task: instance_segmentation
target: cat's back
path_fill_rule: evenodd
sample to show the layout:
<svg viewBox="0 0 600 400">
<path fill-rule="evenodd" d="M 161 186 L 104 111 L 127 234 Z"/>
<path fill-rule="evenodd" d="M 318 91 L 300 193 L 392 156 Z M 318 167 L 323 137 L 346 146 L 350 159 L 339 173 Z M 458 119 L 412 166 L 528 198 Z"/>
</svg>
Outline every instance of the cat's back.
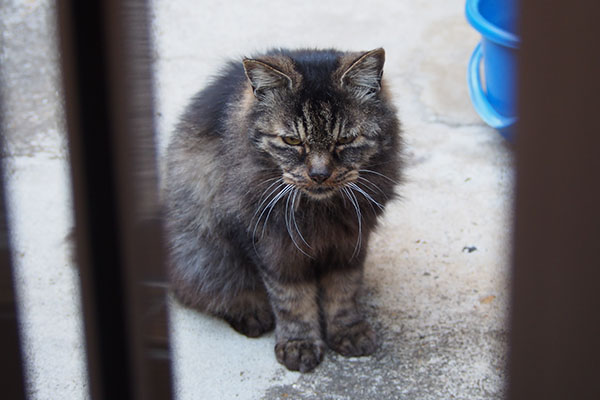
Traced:
<svg viewBox="0 0 600 400">
<path fill-rule="evenodd" d="M 193 97 L 180 119 L 175 131 L 172 141 L 183 140 L 192 140 L 207 136 L 220 136 L 226 128 L 225 124 L 226 114 L 231 105 L 236 102 L 240 95 L 245 81 L 245 76 L 242 64 L 238 62 L 228 62 L 217 75 L 212 78 L 210 83 Z"/>
<path fill-rule="evenodd" d="M 226 131 L 227 113 L 243 90 L 245 76 L 242 64 L 230 62 L 212 80 L 208 85 L 194 96 L 184 112 L 170 139 L 166 157 L 166 200 L 170 204 L 169 209 L 184 214 L 196 215 L 199 207 L 207 212 L 213 199 L 218 198 L 224 170 L 222 156 L 223 136 Z"/>
</svg>

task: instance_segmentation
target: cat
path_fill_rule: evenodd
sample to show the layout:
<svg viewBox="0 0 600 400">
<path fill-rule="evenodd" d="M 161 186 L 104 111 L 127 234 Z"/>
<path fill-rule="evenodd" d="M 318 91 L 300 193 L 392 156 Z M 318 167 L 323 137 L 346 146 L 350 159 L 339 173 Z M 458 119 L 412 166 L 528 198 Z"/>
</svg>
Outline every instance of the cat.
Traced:
<svg viewBox="0 0 600 400">
<path fill-rule="evenodd" d="M 259 56 L 229 63 L 215 80 L 192 99 L 175 130 L 168 147 L 166 169 L 166 222 L 169 250 L 169 272 L 174 296 L 183 304 L 224 319 L 238 332 L 253 338 L 275 329 L 275 354 L 278 361 L 290 370 L 310 371 L 321 362 L 326 346 L 345 356 L 366 356 L 377 349 L 377 335 L 357 309 L 357 298 L 363 277 L 363 267 L 370 235 L 387 202 L 396 196 L 396 185 L 401 179 L 401 127 L 382 77 L 385 54 L 383 48 L 365 52 L 343 52 L 335 50 L 292 50 L 278 49 Z"/>
</svg>

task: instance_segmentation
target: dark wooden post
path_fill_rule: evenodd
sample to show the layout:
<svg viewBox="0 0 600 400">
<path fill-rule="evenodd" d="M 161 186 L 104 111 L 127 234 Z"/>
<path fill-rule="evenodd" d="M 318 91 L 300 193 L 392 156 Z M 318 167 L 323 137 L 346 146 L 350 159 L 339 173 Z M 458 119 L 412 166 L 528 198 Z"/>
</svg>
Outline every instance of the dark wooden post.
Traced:
<svg viewBox="0 0 600 400">
<path fill-rule="evenodd" d="M 515 400 L 600 399 L 600 125 L 598 121 L 600 105 L 600 3 L 596 0 L 581 0 L 569 2 L 549 0 L 522 0 L 522 43 L 520 65 L 520 125 L 517 135 L 517 186 L 510 366 L 510 399 Z"/>
<path fill-rule="evenodd" d="M 167 399 L 171 397 L 171 377 L 166 312 L 166 292 L 154 146 L 152 83 L 148 20 L 148 8 L 145 1 L 59 0 L 58 5 L 59 25 L 75 209 L 77 261 L 81 272 L 90 391 L 93 399 Z"/>
</svg>

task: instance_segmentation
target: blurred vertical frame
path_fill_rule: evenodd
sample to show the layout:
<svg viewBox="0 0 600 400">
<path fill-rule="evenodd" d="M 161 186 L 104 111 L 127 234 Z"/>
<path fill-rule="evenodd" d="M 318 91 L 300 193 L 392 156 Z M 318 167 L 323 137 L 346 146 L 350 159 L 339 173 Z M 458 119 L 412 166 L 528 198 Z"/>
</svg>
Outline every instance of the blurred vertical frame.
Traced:
<svg viewBox="0 0 600 400">
<path fill-rule="evenodd" d="M 76 261 L 80 269 L 90 393 L 93 399 L 171 399 L 172 385 L 166 298 L 167 288 L 163 263 L 164 259 L 157 173 L 154 143 L 152 68 L 148 3 L 143 0 L 88 0 L 58 0 L 57 5 L 70 158 L 74 197 Z"/>
<path fill-rule="evenodd" d="M 13 400 L 25 400 L 25 385 L 18 319 L 11 253 L 10 238 L 6 210 L 4 176 L 3 169 L 4 143 L 2 115 L 3 111 L 1 87 L 0 90 L 0 377 L 1 397 Z"/>
<path fill-rule="evenodd" d="M 593 0 L 569 2 L 550 0 L 521 0 L 521 44 L 519 64 L 519 100 L 516 155 L 517 161 L 516 212 L 511 323 L 509 400 L 529 400 L 600 399 L 600 129 L 597 116 L 600 111 L 600 2 Z"/>
</svg>

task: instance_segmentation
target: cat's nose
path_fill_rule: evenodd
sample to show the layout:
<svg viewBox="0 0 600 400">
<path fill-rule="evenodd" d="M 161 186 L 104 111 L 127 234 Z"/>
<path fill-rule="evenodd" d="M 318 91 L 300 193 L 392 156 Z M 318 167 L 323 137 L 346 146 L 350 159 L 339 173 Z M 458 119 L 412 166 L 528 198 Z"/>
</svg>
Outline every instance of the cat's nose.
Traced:
<svg viewBox="0 0 600 400">
<path fill-rule="evenodd" d="M 312 151 L 308 156 L 307 164 L 308 174 L 311 179 L 315 182 L 319 184 L 323 183 L 326 180 L 332 175 L 333 166 L 331 160 L 330 155 L 325 152 L 319 151 Z"/>
<path fill-rule="evenodd" d="M 331 171 L 327 168 L 312 168 L 309 172 L 309 177 L 314 181 L 317 183 L 321 184 L 331 176 Z"/>
</svg>

